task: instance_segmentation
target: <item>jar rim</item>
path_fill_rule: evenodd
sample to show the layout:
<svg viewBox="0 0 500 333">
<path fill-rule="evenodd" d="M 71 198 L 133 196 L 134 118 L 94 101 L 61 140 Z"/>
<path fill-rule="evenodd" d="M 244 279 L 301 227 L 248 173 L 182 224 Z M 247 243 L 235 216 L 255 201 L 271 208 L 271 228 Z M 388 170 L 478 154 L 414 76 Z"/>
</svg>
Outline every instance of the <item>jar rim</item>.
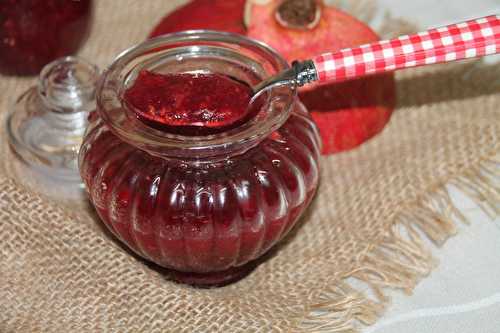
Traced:
<svg viewBox="0 0 500 333">
<path fill-rule="evenodd" d="M 138 119 L 127 116 L 126 107 L 122 100 L 123 90 L 137 69 L 147 63 L 163 61 L 175 56 L 181 59 L 192 53 L 215 52 L 214 60 L 219 52 L 223 52 L 229 59 L 238 54 L 238 61 L 248 61 L 248 69 L 265 76 L 259 79 L 263 79 L 289 68 L 288 63 L 274 50 L 262 42 L 234 33 L 205 30 L 189 30 L 156 37 L 126 49 L 117 56 L 102 76 L 97 91 L 97 107 L 98 113 L 113 133 L 123 140 L 154 155 L 165 157 L 169 156 L 192 159 L 222 155 L 226 156 L 248 150 L 281 126 L 287 120 L 297 96 L 296 89 L 288 87 L 276 87 L 271 90 L 268 100 L 263 107 L 267 111 L 257 120 L 251 120 L 233 129 L 205 136 L 188 136 L 163 132 L 148 126 Z"/>
</svg>

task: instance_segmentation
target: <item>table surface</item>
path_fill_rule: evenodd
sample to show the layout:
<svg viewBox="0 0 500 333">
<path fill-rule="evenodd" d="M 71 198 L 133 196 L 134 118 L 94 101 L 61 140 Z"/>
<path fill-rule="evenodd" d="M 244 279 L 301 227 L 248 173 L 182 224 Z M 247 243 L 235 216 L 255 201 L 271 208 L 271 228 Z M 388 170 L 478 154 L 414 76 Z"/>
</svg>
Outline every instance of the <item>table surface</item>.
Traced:
<svg viewBox="0 0 500 333">
<path fill-rule="evenodd" d="M 468 218 L 471 224 L 467 226 L 459 223 L 459 233 L 448 241 L 442 248 L 435 248 L 434 252 L 441 265 L 416 287 L 411 298 L 398 292 L 391 293 L 392 305 L 378 323 L 365 329 L 365 333 L 424 333 L 428 332 L 451 333 L 500 333 L 500 216 L 493 220 L 487 216 L 471 201 L 450 187 L 450 193 L 455 204 Z M 492 14 L 500 14 L 500 0 L 424 0 L 412 1 L 390 0 L 377 0 L 381 5 L 389 10 L 394 16 L 408 19 L 423 27 L 434 27 Z M 497 55 L 486 60 L 498 62 Z"/>
</svg>

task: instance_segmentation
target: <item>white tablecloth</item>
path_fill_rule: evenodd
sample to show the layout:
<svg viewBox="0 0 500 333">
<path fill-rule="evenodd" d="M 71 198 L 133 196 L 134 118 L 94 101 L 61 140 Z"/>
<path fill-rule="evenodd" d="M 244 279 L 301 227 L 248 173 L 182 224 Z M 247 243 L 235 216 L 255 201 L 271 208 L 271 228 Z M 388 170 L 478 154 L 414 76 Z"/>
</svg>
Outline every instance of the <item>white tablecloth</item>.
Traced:
<svg viewBox="0 0 500 333">
<path fill-rule="evenodd" d="M 396 292 L 392 293 L 392 305 L 382 319 L 375 325 L 364 330 L 367 333 L 425 333 L 429 332 L 444 333 L 500 333 L 500 218 L 492 219 L 488 217 L 472 202 L 452 189 L 450 189 L 454 202 L 472 223 L 468 226 L 460 225 L 460 232 L 446 243 L 444 247 L 433 251 L 440 262 L 439 267 L 426 279 L 419 284 L 411 297 Z M 422 27 L 434 27 L 491 14 L 500 14 L 500 0 L 416 0 L 412 1 L 392 0 L 379 0 L 380 4 L 391 11 L 392 15 L 409 19 Z M 487 60 L 498 61 L 498 56 Z"/>
</svg>

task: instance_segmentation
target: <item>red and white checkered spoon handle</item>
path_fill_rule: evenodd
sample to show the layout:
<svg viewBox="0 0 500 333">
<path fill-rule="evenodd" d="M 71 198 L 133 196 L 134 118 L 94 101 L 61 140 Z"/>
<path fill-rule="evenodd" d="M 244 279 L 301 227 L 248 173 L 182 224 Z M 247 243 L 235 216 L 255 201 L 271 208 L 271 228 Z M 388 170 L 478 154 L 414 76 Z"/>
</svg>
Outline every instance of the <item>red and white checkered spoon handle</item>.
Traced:
<svg viewBox="0 0 500 333">
<path fill-rule="evenodd" d="M 433 29 L 413 35 L 402 36 L 396 39 L 363 45 L 355 48 L 345 49 L 335 53 L 326 53 L 312 59 L 316 69 L 317 78 L 319 82 L 335 82 L 360 77 L 371 74 L 386 72 L 430 64 L 442 63 L 500 53 L 500 16 L 495 15 L 439 28 Z"/>
</svg>

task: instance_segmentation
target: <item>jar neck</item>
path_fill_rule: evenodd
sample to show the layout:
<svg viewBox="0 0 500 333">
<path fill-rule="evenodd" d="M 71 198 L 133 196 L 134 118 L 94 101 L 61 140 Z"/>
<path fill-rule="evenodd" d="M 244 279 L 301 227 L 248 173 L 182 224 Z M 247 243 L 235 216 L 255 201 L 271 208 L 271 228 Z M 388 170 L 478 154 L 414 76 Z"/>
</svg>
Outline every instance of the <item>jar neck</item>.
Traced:
<svg viewBox="0 0 500 333">
<path fill-rule="evenodd" d="M 288 87 L 278 87 L 271 89 L 256 116 L 235 128 L 215 134 L 203 136 L 186 136 L 164 132 L 150 127 L 137 118 L 135 112 L 129 109 L 123 98 L 124 91 L 133 84 L 140 71 L 147 70 L 162 74 L 170 74 L 191 72 L 215 73 L 232 77 L 251 86 L 271 76 L 288 68 L 287 62 L 271 49 L 256 41 L 235 34 L 206 31 L 190 31 L 162 36 L 149 40 L 122 53 L 108 69 L 103 77 L 97 93 L 98 110 L 101 117 L 114 133 L 123 140 L 153 155 L 189 163 L 211 163 L 224 160 L 231 156 L 242 154 L 256 145 L 278 128 L 287 120 L 292 106 L 296 99 L 296 91 Z"/>
</svg>

